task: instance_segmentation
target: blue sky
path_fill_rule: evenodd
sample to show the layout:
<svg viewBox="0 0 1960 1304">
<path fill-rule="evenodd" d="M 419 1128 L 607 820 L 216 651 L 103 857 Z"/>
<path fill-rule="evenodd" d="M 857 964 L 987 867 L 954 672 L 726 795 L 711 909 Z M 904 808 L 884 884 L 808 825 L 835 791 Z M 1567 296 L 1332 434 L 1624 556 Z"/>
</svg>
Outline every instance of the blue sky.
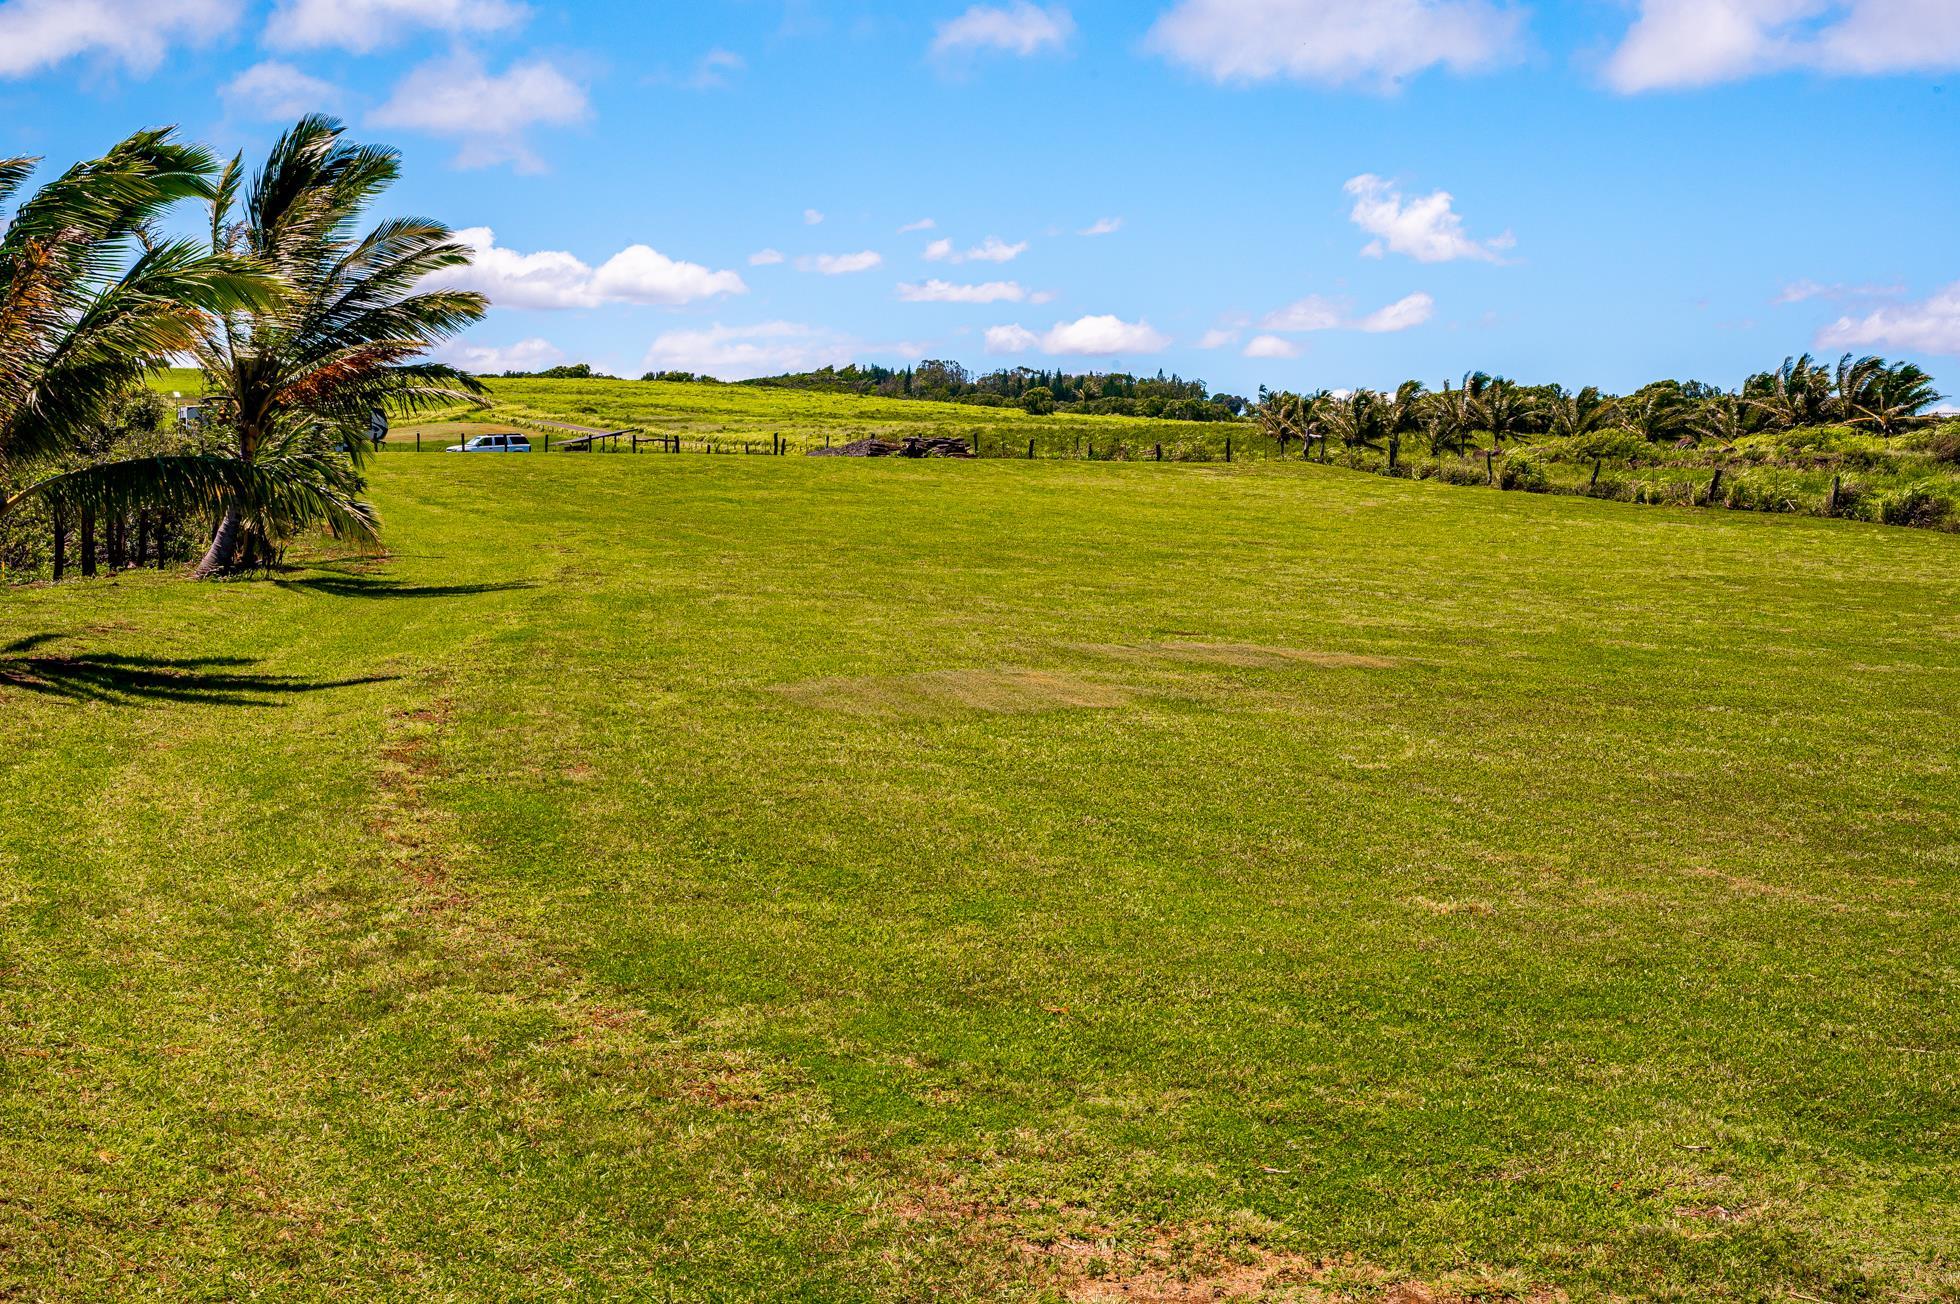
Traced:
<svg viewBox="0 0 1960 1304">
<path fill-rule="evenodd" d="M 453 356 L 486 369 L 585 360 L 621 375 L 670 367 L 739 376 L 852 360 L 1177 370 L 1222 388 L 1383 386 L 1484 368 L 1527 380 L 1629 387 L 1664 374 L 1731 384 L 1797 350 L 1859 350 L 1918 360 L 1960 392 L 1960 0 L 1074 0 L 1068 3 L 809 0 L 550 3 L 544 0 L 0 0 L 0 151 L 72 162 L 137 126 L 171 122 L 222 150 L 256 154 L 301 109 L 325 109 L 406 153 L 408 175 L 389 204 L 470 230 L 480 260 L 460 278 L 500 304 Z"/>
</svg>

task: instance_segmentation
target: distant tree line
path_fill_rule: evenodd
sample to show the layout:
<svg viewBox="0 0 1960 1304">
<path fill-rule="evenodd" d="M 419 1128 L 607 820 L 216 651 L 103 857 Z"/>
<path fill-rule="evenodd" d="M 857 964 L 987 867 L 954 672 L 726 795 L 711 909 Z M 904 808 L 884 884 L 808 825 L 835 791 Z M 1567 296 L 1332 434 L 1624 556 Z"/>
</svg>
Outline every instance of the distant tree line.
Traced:
<svg viewBox="0 0 1960 1304">
<path fill-rule="evenodd" d="M 985 407 L 1017 407 L 1039 415 L 1057 412 L 1132 416 L 1205 422 L 1240 420 L 1252 403 L 1242 396 L 1210 392 L 1205 382 L 1162 373 L 1147 378 L 1125 373 L 1081 373 L 1014 366 L 976 375 L 954 360 L 927 360 L 904 369 L 856 365 L 760 378 L 737 383 L 751 387 L 788 389 L 955 403 Z M 642 380 L 720 384 L 711 377 L 684 372 L 648 372 Z"/>
<path fill-rule="evenodd" d="M 1392 463 L 1408 439 L 1438 455 L 1461 455 L 1486 440 L 1494 447 L 1543 436 L 1598 445 L 1602 456 L 1617 456 L 1627 440 L 1692 447 L 1704 441 L 1726 444 L 1755 433 L 1834 426 L 1887 437 L 1930 425 L 1940 399 L 1931 377 L 1916 365 L 1847 355 L 1833 367 L 1806 354 L 1748 378 L 1738 391 L 1724 391 L 1702 382 L 1659 381 L 1624 396 L 1608 396 L 1593 386 L 1574 392 L 1557 385 L 1528 386 L 1477 371 L 1434 392 L 1418 381 L 1407 381 L 1392 392 L 1370 390 L 1300 392 L 1262 390 L 1253 414 L 1263 431 L 1284 449 L 1291 443 L 1325 450 L 1330 441 L 1349 448 L 1388 451 Z"/>
</svg>

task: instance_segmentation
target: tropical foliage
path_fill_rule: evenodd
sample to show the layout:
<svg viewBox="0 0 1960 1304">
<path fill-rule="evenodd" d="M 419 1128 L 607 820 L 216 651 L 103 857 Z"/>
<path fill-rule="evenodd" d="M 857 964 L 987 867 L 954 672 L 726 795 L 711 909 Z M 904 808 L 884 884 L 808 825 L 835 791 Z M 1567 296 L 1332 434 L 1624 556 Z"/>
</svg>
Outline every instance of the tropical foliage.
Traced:
<svg viewBox="0 0 1960 1304">
<path fill-rule="evenodd" d="M 270 286 L 260 270 L 227 252 L 200 249 L 194 241 L 159 239 L 154 224 L 178 200 L 214 194 L 212 157 L 163 130 L 132 135 L 99 159 L 76 165 L 18 205 L 0 238 L 0 487 L 0 516 L 36 497 L 85 509 L 138 492 L 155 502 L 206 502 L 226 485 L 227 468 L 197 457 L 171 465 L 74 464 L 74 457 L 147 371 L 194 346 L 209 313 L 246 310 L 267 303 Z M 14 197 L 30 178 L 37 159 L 0 158 L 0 204 Z"/>
<path fill-rule="evenodd" d="M 226 166 L 211 198 L 212 251 L 250 261 L 274 275 L 282 293 L 273 305 L 214 315 L 193 350 L 206 375 L 206 395 L 225 434 L 222 452 L 249 470 L 224 506 L 199 572 L 211 575 L 268 561 L 297 530 L 319 526 L 357 540 L 374 539 L 379 521 L 366 501 L 360 466 L 373 413 L 453 403 L 480 390 L 478 382 L 443 364 L 420 360 L 425 351 L 481 318 L 488 303 L 474 292 L 421 288 L 431 274 L 468 262 L 470 252 L 440 223 L 415 218 L 389 219 L 361 233 L 362 213 L 400 176 L 399 156 L 392 150 L 347 142 L 340 123 L 310 116 L 282 136 L 248 188 L 238 158 Z"/>
<path fill-rule="evenodd" d="M 1693 443 L 1706 438 L 1726 445 L 1756 433 L 1836 426 L 1888 437 L 1934 425 L 1932 411 L 1941 398 L 1930 377 L 1917 365 L 1846 355 L 1833 370 L 1806 354 L 1751 378 L 1734 394 L 1702 385 L 1663 380 L 1621 397 L 1609 397 L 1593 386 L 1574 392 L 1559 386 L 1528 386 L 1476 371 L 1432 394 L 1416 381 L 1406 382 L 1392 395 L 1370 390 L 1305 395 L 1263 389 L 1252 415 L 1264 433 L 1284 447 L 1297 439 L 1310 456 L 1315 442 L 1332 437 L 1348 447 L 1381 447 L 1392 437 L 1420 434 L 1436 456 L 1459 456 L 1487 441 L 1492 450 L 1546 436 L 1567 439 L 1620 429 L 1650 443 Z"/>
</svg>

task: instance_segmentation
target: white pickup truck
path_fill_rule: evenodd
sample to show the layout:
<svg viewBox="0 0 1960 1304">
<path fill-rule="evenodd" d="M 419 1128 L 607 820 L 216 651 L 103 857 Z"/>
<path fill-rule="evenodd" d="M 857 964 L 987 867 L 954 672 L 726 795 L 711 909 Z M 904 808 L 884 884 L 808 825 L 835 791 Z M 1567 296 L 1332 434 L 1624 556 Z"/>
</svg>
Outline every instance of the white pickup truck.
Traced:
<svg viewBox="0 0 1960 1304">
<path fill-rule="evenodd" d="M 473 453 L 480 452 L 503 453 L 528 453 L 532 451 L 532 446 L 527 436 L 520 434 L 479 435 L 462 444 L 448 447 L 445 451 L 451 453 Z"/>
</svg>

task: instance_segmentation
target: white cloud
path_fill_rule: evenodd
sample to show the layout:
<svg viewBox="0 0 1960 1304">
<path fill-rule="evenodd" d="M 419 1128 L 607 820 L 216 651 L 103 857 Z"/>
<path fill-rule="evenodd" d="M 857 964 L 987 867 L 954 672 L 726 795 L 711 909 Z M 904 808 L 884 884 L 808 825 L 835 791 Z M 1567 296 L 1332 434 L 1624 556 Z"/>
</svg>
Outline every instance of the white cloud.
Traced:
<svg viewBox="0 0 1960 1304">
<path fill-rule="evenodd" d="M 266 42 L 280 49 L 340 48 L 364 54 L 399 42 L 419 28 L 457 36 L 486 33 L 518 26 L 530 15 L 527 7 L 509 0 L 280 0 L 267 24 Z"/>
<path fill-rule="evenodd" d="M 1196 347 L 1202 350 L 1213 350 L 1235 345 L 1241 337 L 1241 331 L 1219 328 L 1214 328 L 1206 332 L 1197 343 Z"/>
<path fill-rule="evenodd" d="M 1250 340 L 1243 351 L 1243 357 L 1259 359 L 1290 359 L 1299 357 L 1302 351 L 1299 345 L 1280 336 L 1265 333 Z"/>
<path fill-rule="evenodd" d="M 1064 48 L 1077 30 L 1070 12 L 1060 4 L 1041 9 L 1028 0 L 1016 0 L 1005 6 L 976 4 L 957 17 L 940 25 L 931 48 L 936 56 L 979 50 L 1007 52 L 1024 58 L 1047 50 Z"/>
<path fill-rule="evenodd" d="M 1434 315 L 1434 299 L 1426 293 L 1417 292 L 1380 309 L 1355 324 L 1357 329 L 1370 333 L 1394 333 L 1426 324 Z"/>
<path fill-rule="evenodd" d="M 773 248 L 766 248 L 749 255 L 748 264 L 755 267 L 779 265 L 785 261 L 785 256 L 779 251 Z"/>
<path fill-rule="evenodd" d="M 832 276 L 861 273 L 879 267 L 883 262 L 882 256 L 873 250 L 847 254 L 823 254 L 801 257 L 795 262 L 798 270 Z"/>
<path fill-rule="evenodd" d="M 1010 244 L 991 234 L 979 245 L 964 251 L 957 251 L 952 240 L 944 238 L 930 242 L 921 256 L 927 261 L 945 261 L 957 264 L 972 261 L 1003 263 L 1014 260 L 1030 246 L 1026 241 Z"/>
<path fill-rule="evenodd" d="M 487 346 L 454 341 L 444 345 L 433 354 L 436 359 L 472 374 L 494 374 L 509 371 L 536 371 L 563 363 L 567 357 L 557 346 L 542 338 L 533 337 L 508 346 Z"/>
<path fill-rule="evenodd" d="M 1012 261 L 1028 248 L 1027 241 L 1009 244 L 990 234 L 981 245 L 968 250 L 954 261 L 983 261 L 1001 263 Z"/>
<path fill-rule="evenodd" d="M 805 225 L 813 226 L 822 224 L 825 220 L 825 214 L 813 208 L 805 208 L 803 215 L 803 221 Z"/>
<path fill-rule="evenodd" d="M 1115 233 L 1121 229 L 1124 223 L 1122 218 L 1111 218 L 1107 217 L 1098 220 L 1090 226 L 1079 231 L 1078 234 L 1084 237 L 1097 237 Z"/>
<path fill-rule="evenodd" d="M 902 301 L 917 303 L 945 303 L 986 304 L 998 302 L 1020 302 L 1027 297 L 1023 287 L 1013 281 L 998 281 L 981 284 L 957 284 L 934 278 L 922 284 L 902 283 L 898 286 L 898 296 Z"/>
<path fill-rule="evenodd" d="M 1283 77 L 1330 86 L 1369 81 L 1387 90 L 1415 74 L 1440 66 L 1461 73 L 1484 70 L 1519 58 L 1525 18 L 1524 10 L 1480 0 L 1181 0 L 1154 25 L 1145 43 L 1149 49 L 1220 81 L 1251 82 Z"/>
<path fill-rule="evenodd" d="M 1004 263 L 1014 260 L 1030 246 L 1024 241 L 1010 244 L 991 234 L 980 245 L 958 252 L 952 241 L 944 238 L 931 242 L 923 252 L 923 258 L 928 261 L 946 261 L 957 264 L 972 261 Z"/>
<path fill-rule="evenodd" d="M 1344 313 L 1339 305 L 1319 295 L 1310 295 L 1286 307 L 1268 314 L 1259 324 L 1267 331 L 1308 332 L 1336 329 L 1342 324 Z"/>
<path fill-rule="evenodd" d="M 636 243 L 613 256 L 594 273 L 593 289 L 600 301 L 652 305 L 680 305 L 720 296 L 747 293 L 747 287 L 739 275 L 732 271 L 715 271 L 699 264 L 673 260 L 646 245 Z"/>
<path fill-rule="evenodd" d="M 1445 190 L 1405 201 L 1396 185 L 1370 173 L 1350 179 L 1343 189 L 1355 198 L 1350 220 L 1375 238 L 1363 251 L 1364 256 L 1380 258 L 1387 252 L 1404 254 L 1426 264 L 1465 259 L 1503 263 L 1502 251 L 1512 248 L 1516 242 L 1509 233 L 1480 242 L 1465 235 L 1462 218 L 1453 211 L 1453 197 Z"/>
<path fill-rule="evenodd" d="M 1350 317 L 1345 305 L 1318 295 L 1311 295 L 1266 315 L 1259 323 L 1262 330 L 1269 333 L 1294 334 L 1346 329 L 1375 333 L 1399 331 L 1423 324 L 1433 316 L 1434 299 L 1426 293 L 1417 292 L 1358 319 Z"/>
<path fill-rule="evenodd" d="M 1821 331 L 1816 342 L 1821 349 L 1881 348 L 1947 356 L 1960 356 L 1960 282 L 1955 282 L 1922 302 L 1879 308 L 1862 317 L 1844 316 Z"/>
<path fill-rule="evenodd" d="M 223 87 L 220 93 L 229 108 L 264 120 L 279 121 L 294 119 L 306 113 L 330 111 L 344 95 L 341 89 L 288 63 L 274 60 L 259 63 L 244 71 Z"/>
<path fill-rule="evenodd" d="M 709 50 L 697 60 L 692 72 L 679 83 L 688 89 L 702 91 L 721 89 L 728 86 L 732 77 L 747 70 L 747 62 L 740 54 L 717 46 Z"/>
<path fill-rule="evenodd" d="M 1055 301 L 1060 297 L 1057 291 L 1046 290 L 1035 292 L 1029 295 L 1028 302 L 1037 305 L 1044 305 Z"/>
<path fill-rule="evenodd" d="M 931 218 L 924 218 L 898 228 L 898 234 L 909 234 L 934 230 L 936 226 L 935 220 Z"/>
<path fill-rule="evenodd" d="M 713 375 L 728 381 L 849 364 L 862 348 L 856 340 L 836 332 L 803 324 L 778 321 L 738 327 L 720 325 L 666 332 L 653 341 L 642 364 L 645 371 L 678 370 Z"/>
<path fill-rule="evenodd" d="M 537 125 L 569 125 L 585 120 L 590 107 L 584 90 L 548 61 L 515 62 L 504 72 L 492 73 L 473 55 L 463 53 L 422 65 L 397 83 L 390 100 L 371 116 L 375 125 L 405 127 L 456 139 L 461 143 L 455 164 L 468 168 L 511 162 L 522 170 L 537 171 L 543 166 L 523 140 L 526 130 Z"/>
<path fill-rule="evenodd" d="M 1605 66 L 1607 84 L 1624 93 L 1699 86 L 1792 69 L 1805 69 L 1837 75 L 1863 75 L 1960 69 L 1960 7 L 1947 0 L 1642 0 L 1640 14 Z"/>
<path fill-rule="evenodd" d="M 1785 285 L 1774 301 L 1777 305 L 1788 305 L 1806 302 L 1816 299 L 1876 299 L 1904 297 L 1906 290 L 1902 285 L 1865 284 L 1861 285 L 1835 284 L 1824 284 L 1808 279 L 1802 279 Z"/>
<path fill-rule="evenodd" d="M 986 349 L 989 354 L 1019 354 L 1031 351 L 1039 346 L 1040 340 L 1034 333 L 1018 325 L 1008 325 L 988 328 L 985 333 Z"/>
<path fill-rule="evenodd" d="M 138 74 L 152 73 L 163 61 L 173 43 L 206 43 L 230 32 L 242 18 L 243 0 L 7 0 L 0 4 L 0 77 L 21 77 L 79 56 L 95 56 Z"/>
<path fill-rule="evenodd" d="M 494 306 L 525 309 L 571 309 L 596 307 L 611 303 L 675 306 L 721 296 L 747 293 L 747 287 L 737 273 L 670 259 L 642 243 L 624 249 L 596 270 L 570 253 L 551 251 L 526 254 L 496 246 L 493 230 L 479 227 L 458 232 L 458 239 L 474 247 L 474 258 L 470 266 L 448 269 L 428 279 L 432 286 L 474 290 L 486 295 Z"/>
<path fill-rule="evenodd" d="M 1125 322 L 1112 315 L 1084 316 L 1074 322 L 1058 323 L 1040 337 L 1018 324 L 991 327 L 985 333 L 987 351 L 993 354 L 1020 354 L 1038 349 L 1045 354 L 1107 357 L 1121 354 L 1159 352 L 1170 345 L 1170 339 L 1143 322 Z"/>
</svg>

